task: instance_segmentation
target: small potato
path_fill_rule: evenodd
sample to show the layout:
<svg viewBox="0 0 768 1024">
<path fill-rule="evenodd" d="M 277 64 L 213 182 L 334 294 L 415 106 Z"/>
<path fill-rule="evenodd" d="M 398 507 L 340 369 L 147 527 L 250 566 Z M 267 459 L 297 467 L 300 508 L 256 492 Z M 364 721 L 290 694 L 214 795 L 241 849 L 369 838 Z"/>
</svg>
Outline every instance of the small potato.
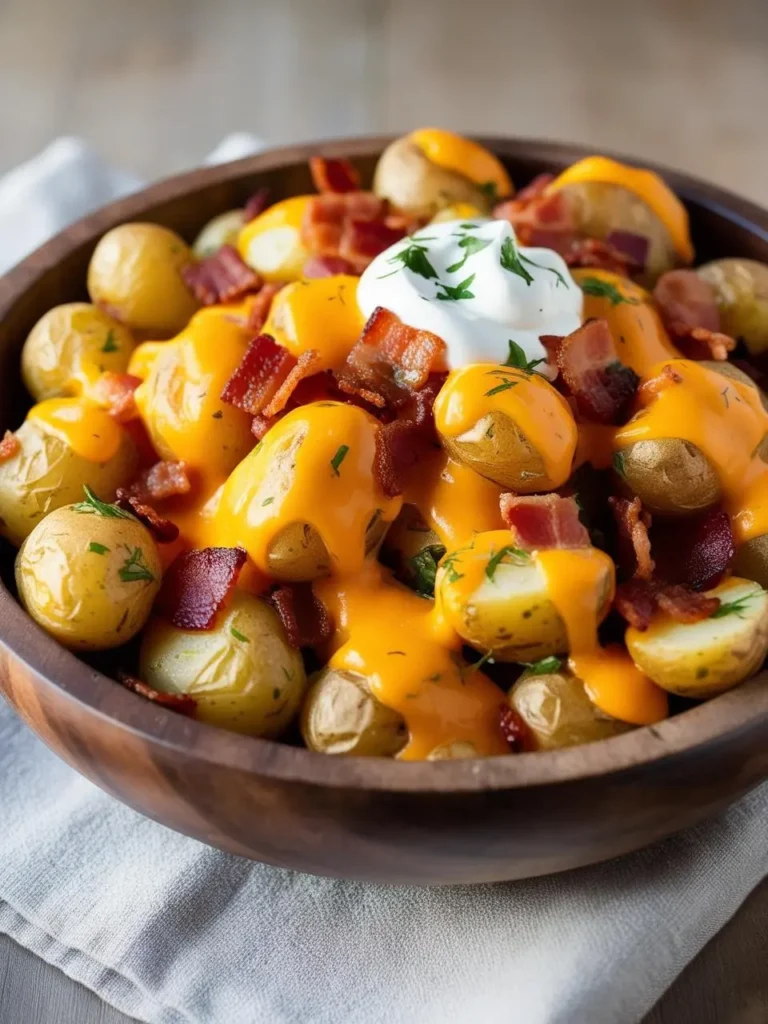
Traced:
<svg viewBox="0 0 768 1024">
<path fill-rule="evenodd" d="M 549 596 L 546 577 L 534 555 L 514 547 L 511 532 L 502 530 L 476 535 L 472 545 L 445 555 L 438 570 L 435 591 L 438 612 L 466 642 L 481 651 L 490 651 L 498 661 L 529 662 L 568 651 L 568 641 L 565 626 Z M 599 621 L 607 614 L 612 592 L 612 580 L 606 569 L 604 598 L 598 611 Z"/>
<path fill-rule="evenodd" d="M 737 257 L 715 260 L 696 269 L 697 273 L 714 289 L 721 317 L 721 329 L 737 339 L 743 339 L 751 355 L 760 355 L 768 349 L 768 265 L 755 260 Z"/>
<path fill-rule="evenodd" d="M 636 665 L 656 684 L 671 693 L 688 698 L 705 699 L 726 691 L 751 676 L 760 668 L 768 652 L 768 593 L 751 580 L 733 577 L 706 594 L 720 598 L 721 606 L 711 618 L 694 623 L 679 623 L 660 613 L 643 633 L 631 626 L 626 633 L 627 648 Z"/>
<path fill-rule="evenodd" d="M 303 269 L 311 254 L 302 241 L 302 226 L 305 214 L 312 196 L 296 196 L 278 202 L 244 225 L 238 236 L 237 247 L 243 260 L 269 282 L 295 281 L 301 278 Z"/>
<path fill-rule="evenodd" d="M 21 358 L 22 376 L 27 389 L 36 401 L 62 396 L 78 394 L 94 383 L 103 371 L 121 373 L 126 372 L 135 343 L 128 329 L 102 310 L 91 304 L 78 302 L 58 306 L 48 311 L 35 325 L 25 341 Z"/>
<path fill-rule="evenodd" d="M 44 629 L 69 649 L 81 651 L 103 650 L 123 645 L 139 632 L 147 620 L 160 585 L 162 568 L 156 545 L 147 528 L 129 513 L 93 498 L 80 503 L 59 508 L 40 522 L 23 543 L 16 560 L 16 579 L 20 600 L 31 617 Z"/>
<path fill-rule="evenodd" d="M 454 741 L 454 742 L 443 744 L 435 748 L 427 755 L 426 760 L 432 761 L 445 760 L 452 760 L 476 758 L 480 756 L 479 752 L 473 743 L 466 741 Z"/>
<path fill-rule="evenodd" d="M 366 676 L 345 670 L 326 668 L 316 676 L 302 708 L 300 725 L 305 744 L 310 749 L 321 753 L 366 756 L 394 757 L 405 745 L 408 739 L 406 723 L 400 714 L 381 703 L 371 692 Z"/>
<path fill-rule="evenodd" d="M 636 193 L 617 185 L 594 181 L 585 181 L 563 185 L 559 191 L 568 198 L 573 210 L 577 230 L 587 236 L 605 240 L 612 231 L 627 231 L 647 238 L 649 243 L 645 271 L 640 280 L 647 285 L 652 285 L 661 274 L 674 268 L 679 263 L 671 237 L 666 227 L 653 210 Z"/>
<path fill-rule="evenodd" d="M 510 690 L 509 704 L 520 715 L 534 738 L 537 749 L 544 750 L 563 748 L 604 739 L 630 730 L 632 726 L 605 715 L 590 700 L 580 679 L 564 671 L 559 670 L 540 674 L 525 672 Z"/>
<path fill-rule="evenodd" d="M 738 576 L 757 583 L 764 588 L 768 590 L 768 533 L 751 538 L 738 547 L 732 566 L 732 571 Z"/>
<path fill-rule="evenodd" d="M 128 223 L 116 227 L 102 237 L 92 255 L 88 270 L 88 292 L 94 303 L 133 330 L 157 338 L 167 338 L 181 330 L 198 307 L 198 303 L 181 276 L 181 269 L 193 261 L 191 250 L 175 232 L 156 224 L 144 223 Z"/>
<path fill-rule="evenodd" d="M 379 159 L 374 176 L 373 190 L 378 195 L 389 200 L 395 208 L 410 215 L 430 217 L 445 207 L 459 203 L 469 204 L 486 216 L 490 211 L 498 189 L 483 189 L 484 182 L 477 182 L 458 170 L 433 162 L 413 136 L 405 136 L 391 143 L 384 151 Z"/>
<path fill-rule="evenodd" d="M 41 420 L 29 417 L 15 434 L 20 446 L 18 453 L 0 464 L 0 533 L 18 547 L 41 519 L 52 511 L 81 499 L 86 485 L 105 500 L 112 500 L 118 488 L 129 484 L 136 474 L 138 463 L 138 453 L 128 434 L 121 429 L 118 451 L 105 462 L 97 462 L 78 453 L 63 435 Z M 112 429 L 118 429 L 111 420 Z M 109 416 L 98 411 L 100 416 Z"/>
<path fill-rule="evenodd" d="M 645 508 L 655 514 L 671 517 L 686 516 L 709 509 L 720 501 L 722 493 L 719 477 L 711 463 L 698 447 L 688 441 L 677 438 L 661 438 L 638 441 L 615 452 L 613 465 L 629 491 L 640 498 Z"/>
<path fill-rule="evenodd" d="M 192 249 L 195 257 L 201 260 L 213 255 L 225 245 L 236 246 L 239 233 L 246 222 L 246 217 L 244 209 L 233 209 L 214 217 L 203 227 L 193 243 Z"/>
<path fill-rule="evenodd" d="M 387 532 L 382 549 L 382 560 L 388 565 L 392 566 L 398 579 L 424 596 L 433 596 L 437 564 L 446 551 L 437 535 L 424 521 L 415 505 L 405 504 L 397 518 Z"/>
<path fill-rule="evenodd" d="M 523 494 L 551 491 L 563 485 L 570 477 L 578 436 L 573 415 L 566 401 L 543 376 L 516 368 L 478 362 L 451 372 L 434 404 L 435 423 L 442 444 L 451 457 L 501 486 Z"/>
<path fill-rule="evenodd" d="M 236 591 L 226 606 L 218 615 L 213 629 L 204 631 L 183 631 L 158 618 L 152 620 L 144 633 L 140 653 L 140 677 L 158 691 L 173 694 L 187 693 L 197 701 L 196 716 L 199 720 L 237 732 L 271 739 L 283 733 L 298 711 L 307 683 L 301 654 L 289 645 L 283 626 L 273 608 L 259 598 L 241 591 Z"/>
</svg>

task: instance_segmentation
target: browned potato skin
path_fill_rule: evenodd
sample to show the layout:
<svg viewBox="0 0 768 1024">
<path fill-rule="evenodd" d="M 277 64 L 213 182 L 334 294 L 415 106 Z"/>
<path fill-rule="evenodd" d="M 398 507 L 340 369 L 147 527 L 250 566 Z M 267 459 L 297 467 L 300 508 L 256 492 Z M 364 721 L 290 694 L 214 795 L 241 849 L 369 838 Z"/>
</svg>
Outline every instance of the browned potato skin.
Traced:
<svg viewBox="0 0 768 1024">
<path fill-rule="evenodd" d="M 379 159 L 374 176 L 373 189 L 378 196 L 388 199 L 398 210 L 417 216 L 431 217 L 444 207 L 460 202 L 472 204 L 485 214 L 490 212 L 491 202 L 486 194 L 474 182 L 460 174 L 432 163 L 418 146 L 406 136 L 390 144 L 384 151 Z"/>
<path fill-rule="evenodd" d="M 408 732 L 403 718 L 399 713 L 387 707 L 373 696 L 366 677 L 353 672 L 327 667 L 316 676 L 302 708 L 300 725 L 303 738 L 307 748 L 321 753 L 363 756 L 394 757 L 405 745 L 408 739 Z"/>
<path fill-rule="evenodd" d="M 768 350 L 768 265 L 752 259 L 735 257 L 716 260 L 697 268 L 697 273 L 714 289 L 721 319 L 721 329 L 735 338 L 743 340 L 752 356 L 760 354 Z"/>
<path fill-rule="evenodd" d="M 621 450 L 613 465 L 620 466 L 620 474 L 626 487 L 632 495 L 638 496 L 647 510 L 661 516 L 671 517 L 686 516 L 711 508 L 722 498 L 722 492 L 718 476 L 706 456 L 690 442 L 677 438 L 661 438 L 639 441 Z"/>
<path fill-rule="evenodd" d="M 527 726 L 539 750 L 552 750 L 597 741 L 629 731 L 632 726 L 606 716 L 598 710 L 589 698 L 580 679 L 564 672 L 542 674 L 524 673 L 511 689 L 508 700 L 510 705 L 521 717 Z"/>
<path fill-rule="evenodd" d="M 326 547 L 319 533 L 311 524 L 295 522 L 287 525 L 272 542 L 268 550 L 267 557 L 270 574 L 280 581 L 295 582 L 310 581 L 330 574 L 331 560 Z M 387 525 L 378 519 L 369 526 L 366 536 L 366 555 L 371 554 L 377 547 L 386 533 Z"/>
<path fill-rule="evenodd" d="M 747 541 L 738 548 L 732 567 L 734 575 L 758 582 L 764 589 L 768 589 L 768 535 L 764 534 Z"/>
<path fill-rule="evenodd" d="M 590 237 L 604 240 L 612 231 L 623 230 L 647 237 L 649 244 L 645 273 L 638 279 L 647 286 L 652 286 L 660 275 L 679 264 L 671 238 L 665 226 L 652 210 L 634 193 L 617 185 L 599 182 L 581 182 L 564 185 L 560 190 L 570 201 L 574 210 L 578 230 Z"/>
</svg>

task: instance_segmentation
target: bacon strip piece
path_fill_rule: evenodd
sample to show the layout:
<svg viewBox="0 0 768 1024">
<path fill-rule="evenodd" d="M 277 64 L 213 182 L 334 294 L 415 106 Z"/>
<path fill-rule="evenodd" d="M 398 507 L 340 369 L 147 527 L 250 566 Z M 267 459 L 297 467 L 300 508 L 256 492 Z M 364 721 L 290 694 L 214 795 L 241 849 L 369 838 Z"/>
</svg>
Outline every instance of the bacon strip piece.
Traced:
<svg viewBox="0 0 768 1024">
<path fill-rule="evenodd" d="M 10 430 L 6 430 L 4 435 L 0 443 L 0 463 L 7 461 L 18 453 L 21 449 L 21 445 L 15 433 L 11 432 Z"/>
<path fill-rule="evenodd" d="M 222 401 L 255 415 L 263 411 L 276 396 L 279 390 L 297 364 L 297 359 L 286 349 L 275 342 L 274 338 L 267 334 L 261 334 L 250 342 L 241 362 L 225 386 L 221 395 Z"/>
<path fill-rule="evenodd" d="M 638 384 L 639 379 L 632 369 L 623 365 L 618 358 L 615 345 L 607 321 L 602 318 L 589 320 L 561 341 L 557 353 L 557 363 L 564 382 L 575 401 L 578 412 L 587 420 L 604 424 L 617 424 L 627 413 Z"/>
<path fill-rule="evenodd" d="M 350 161 L 343 159 L 331 159 L 320 156 L 312 156 L 309 161 L 310 171 L 314 185 L 318 192 L 325 193 L 346 193 L 360 190 L 360 176 Z"/>
<path fill-rule="evenodd" d="M 653 548 L 657 564 L 657 576 L 666 583 L 687 585 L 697 590 L 708 590 L 720 583 L 735 557 L 735 547 L 730 518 L 724 511 L 714 510 L 701 516 L 680 522 L 659 523 L 653 528 Z"/>
<path fill-rule="evenodd" d="M 619 585 L 614 602 L 616 609 L 633 627 L 644 632 L 649 626 L 656 612 L 661 610 L 677 622 L 692 623 L 709 618 L 720 606 L 719 598 L 709 597 L 681 585 L 667 585 L 648 580 L 634 579 Z"/>
<path fill-rule="evenodd" d="M 326 608 L 314 594 L 310 583 L 284 583 L 275 588 L 268 597 L 283 623 L 290 645 L 297 649 L 304 647 L 317 648 L 332 638 L 334 626 Z"/>
<path fill-rule="evenodd" d="M 280 385 L 272 399 L 263 409 L 263 415 L 268 418 L 275 416 L 283 411 L 299 383 L 304 379 L 309 378 L 318 373 L 323 361 L 318 351 L 310 350 L 301 354 L 285 379 Z"/>
<path fill-rule="evenodd" d="M 253 193 L 246 202 L 244 208 L 245 222 L 247 223 L 251 221 L 261 214 L 269 205 L 270 190 L 268 186 L 262 186 Z"/>
<path fill-rule="evenodd" d="M 646 580 L 651 579 L 654 571 L 654 561 L 651 555 L 651 544 L 648 532 L 651 522 L 650 514 L 644 511 L 640 499 L 636 497 L 632 500 L 612 496 L 607 499 L 618 528 L 619 550 L 619 562 L 629 569 L 627 575 Z"/>
<path fill-rule="evenodd" d="M 197 702 L 190 694 L 167 694 L 156 690 L 137 678 L 124 672 L 118 672 L 118 681 L 126 688 L 152 702 L 188 717 L 194 718 L 196 714 Z"/>
<path fill-rule="evenodd" d="M 337 256 L 312 256 L 305 264 L 302 270 L 302 276 L 306 279 L 324 278 L 341 274 L 355 274 L 355 268 L 349 261 Z"/>
<path fill-rule="evenodd" d="M 156 463 L 139 475 L 123 493 L 128 497 L 136 497 L 140 502 L 150 503 L 189 493 L 191 486 L 185 461 L 177 461 L 163 460 Z"/>
<path fill-rule="evenodd" d="M 503 493 L 500 499 L 501 517 L 516 536 L 517 543 L 523 548 L 530 550 L 559 548 L 568 549 L 591 547 L 589 533 L 579 518 L 579 508 L 574 498 L 551 494 L 536 496 L 518 496 L 512 493 Z"/>
<path fill-rule="evenodd" d="M 572 240 L 566 251 L 562 253 L 566 263 L 569 267 L 592 268 L 610 271 L 627 277 L 642 269 L 642 264 L 638 264 L 629 254 L 607 240 L 592 238 L 581 238 Z"/>
<path fill-rule="evenodd" d="M 349 263 L 356 273 L 362 273 L 374 257 L 405 235 L 405 228 L 398 222 L 388 221 L 388 209 L 386 201 L 369 192 L 328 193 L 312 198 L 308 203 L 302 226 L 302 240 L 306 248 L 314 255 L 328 257 L 340 257 Z"/>
<path fill-rule="evenodd" d="M 677 269 L 663 274 L 656 283 L 653 295 L 666 329 L 687 357 L 693 359 L 712 359 L 724 361 L 737 344 L 734 339 L 720 331 L 720 316 L 714 291 L 695 271 L 688 269 Z"/>
<path fill-rule="evenodd" d="M 139 415 L 135 400 L 135 391 L 142 382 L 140 378 L 131 374 L 106 371 L 101 374 L 95 385 L 92 396 L 95 401 L 106 408 L 109 412 L 119 423 L 124 424 L 136 419 Z"/>
<path fill-rule="evenodd" d="M 566 195 L 559 191 L 546 195 L 546 189 L 553 179 L 552 175 L 539 175 L 514 198 L 498 204 L 493 211 L 494 218 L 509 220 L 520 243 L 526 246 L 539 246 L 551 248 L 563 255 L 568 252 L 575 238 L 575 220 L 571 206 Z"/>
<path fill-rule="evenodd" d="M 650 247 L 649 239 L 645 236 L 632 232 L 621 230 L 614 230 L 607 235 L 606 242 L 615 249 L 617 249 L 629 258 L 631 265 L 640 270 L 644 271 Z"/>
<path fill-rule="evenodd" d="M 202 549 L 196 549 L 180 554 L 171 564 L 165 574 L 156 603 L 156 610 L 178 628 L 188 630 L 207 630 L 213 628 L 217 611 L 223 606 L 235 585 L 246 560 L 246 552 L 240 548 L 209 547 Z"/>
<path fill-rule="evenodd" d="M 414 392 L 407 404 L 399 411 L 397 419 L 381 426 L 376 435 L 373 470 L 374 476 L 385 495 L 391 497 L 404 493 L 408 470 L 425 454 L 426 450 L 437 443 L 437 439 L 432 411 L 433 404 L 445 380 L 446 374 L 432 374 L 420 392 Z"/>
<path fill-rule="evenodd" d="M 269 316 L 274 298 L 285 285 L 272 283 L 266 283 L 251 301 L 247 329 L 256 335 L 261 334 L 264 326 Z"/>
<path fill-rule="evenodd" d="M 224 245 L 211 256 L 198 262 L 189 264 L 182 269 L 182 276 L 186 284 L 198 301 L 205 305 L 211 305 L 231 302 L 249 293 L 258 291 L 263 285 L 262 278 L 244 262 L 236 249 L 231 245 Z"/>
<path fill-rule="evenodd" d="M 159 515 L 152 505 L 139 499 L 135 496 L 130 495 L 125 489 L 118 489 L 117 494 L 117 504 L 125 510 L 130 512 L 145 525 L 156 540 L 160 543 L 171 543 L 178 538 L 179 530 L 175 523 L 168 519 Z"/>
</svg>

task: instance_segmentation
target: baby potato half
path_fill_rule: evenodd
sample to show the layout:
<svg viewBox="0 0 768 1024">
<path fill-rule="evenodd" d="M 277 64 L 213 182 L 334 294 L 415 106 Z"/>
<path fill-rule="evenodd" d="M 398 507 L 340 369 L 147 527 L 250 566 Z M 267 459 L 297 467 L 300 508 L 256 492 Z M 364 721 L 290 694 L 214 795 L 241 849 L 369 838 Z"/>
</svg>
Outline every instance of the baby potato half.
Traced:
<svg viewBox="0 0 768 1024">
<path fill-rule="evenodd" d="M 260 598 L 237 590 L 226 606 L 218 615 L 213 629 L 202 631 L 181 630 L 159 618 L 152 619 L 144 633 L 140 654 L 140 677 L 158 691 L 171 694 L 188 694 L 197 701 L 196 717 L 200 720 L 229 730 L 254 736 L 273 738 L 283 733 L 297 712 L 305 690 L 306 676 L 300 653 L 289 645 L 282 623 L 273 608 Z"/>
<path fill-rule="evenodd" d="M 713 616 L 695 623 L 681 623 L 659 613 L 647 630 L 642 632 L 630 626 L 626 634 L 626 644 L 633 661 L 656 684 L 669 692 L 688 698 L 705 699 L 726 691 L 753 675 L 761 666 L 768 652 L 768 592 L 751 580 L 733 577 L 706 594 L 720 599 L 721 604 Z"/>
<path fill-rule="evenodd" d="M 614 467 L 631 493 L 641 498 L 644 507 L 654 514 L 670 517 L 691 515 L 709 509 L 721 499 L 722 491 L 718 474 L 705 454 L 696 445 L 684 439 L 669 437 L 638 440 L 614 454 Z"/>
<path fill-rule="evenodd" d="M 90 492 L 86 501 L 57 509 L 40 522 L 22 545 L 16 560 L 16 579 L 21 602 L 32 618 L 63 645 L 73 650 L 102 650 L 119 646 L 131 639 L 145 625 L 160 584 L 162 569 L 157 547 L 147 528 L 128 512 L 99 500 Z"/>
<path fill-rule="evenodd" d="M 714 290 L 720 314 L 722 330 L 735 338 L 743 340 L 752 355 L 760 355 L 768 349 L 768 265 L 755 260 L 738 257 L 731 257 L 712 261 L 697 268 L 697 272 Z"/>
</svg>

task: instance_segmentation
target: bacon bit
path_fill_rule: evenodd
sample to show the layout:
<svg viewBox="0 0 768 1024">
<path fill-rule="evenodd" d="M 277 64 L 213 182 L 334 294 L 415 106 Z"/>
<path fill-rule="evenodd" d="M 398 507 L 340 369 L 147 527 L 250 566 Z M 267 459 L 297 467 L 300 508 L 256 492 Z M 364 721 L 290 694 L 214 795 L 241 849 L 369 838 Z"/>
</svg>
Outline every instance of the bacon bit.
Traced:
<svg viewBox="0 0 768 1024">
<path fill-rule="evenodd" d="M 562 339 L 557 352 L 557 361 L 563 381 L 575 400 L 578 411 L 587 420 L 604 424 L 616 424 L 625 416 L 637 388 L 639 379 L 632 369 L 623 365 L 618 358 L 615 345 L 607 321 L 601 318 L 589 320 L 574 332 Z"/>
<path fill-rule="evenodd" d="M 140 502 L 146 503 L 165 500 L 176 496 L 189 494 L 191 488 L 191 484 L 188 476 L 186 463 L 182 461 L 167 461 L 163 460 L 156 463 L 146 470 L 127 488 L 122 491 L 126 496 L 138 498 Z"/>
<path fill-rule="evenodd" d="M 661 274 L 653 290 L 653 296 L 665 325 L 676 323 L 684 330 L 696 327 L 703 327 L 713 332 L 720 331 L 720 318 L 714 289 L 693 270 L 687 269 L 677 269 Z"/>
<path fill-rule="evenodd" d="M 249 331 L 257 335 L 262 333 L 263 328 L 269 316 L 274 298 L 284 286 L 283 284 L 267 283 L 260 290 L 251 302 L 249 316 L 246 326 Z"/>
<path fill-rule="evenodd" d="M 337 256 L 312 256 L 305 264 L 302 271 L 302 276 L 306 279 L 323 278 L 343 274 L 351 275 L 355 273 L 355 268 L 349 261 Z"/>
<path fill-rule="evenodd" d="M 614 606 L 620 615 L 632 626 L 641 631 L 645 631 L 650 624 L 657 609 L 656 592 L 654 584 L 649 580 L 632 579 L 619 585 L 616 591 Z"/>
<path fill-rule="evenodd" d="M 394 224 L 387 223 L 387 203 L 372 193 L 356 191 L 341 194 L 328 193 L 312 198 L 308 203 L 302 226 L 302 241 L 312 254 L 320 256 L 340 257 L 349 262 L 356 273 L 362 273 L 374 257 L 404 236 L 405 229 Z"/>
<path fill-rule="evenodd" d="M 21 445 L 15 433 L 11 432 L 10 430 L 6 430 L 4 435 L 0 443 L 0 463 L 4 462 L 15 456 L 21 449 Z"/>
<path fill-rule="evenodd" d="M 683 382 L 683 378 L 671 365 L 665 365 L 659 374 L 642 382 L 637 389 L 637 397 L 644 406 L 669 388 Z"/>
<path fill-rule="evenodd" d="M 186 693 L 180 694 L 168 694 L 156 690 L 137 678 L 124 672 L 118 672 L 118 682 L 131 691 L 152 702 L 188 717 L 194 718 L 196 714 L 197 702 L 192 696 Z"/>
<path fill-rule="evenodd" d="M 268 207 L 269 203 L 270 189 L 266 185 L 258 189 L 246 202 L 244 208 L 245 223 L 252 221 L 263 212 Z"/>
<path fill-rule="evenodd" d="M 535 742 L 528 726 L 518 712 L 508 705 L 504 704 L 500 708 L 500 718 L 499 723 L 503 737 L 508 742 L 511 752 L 516 753 L 535 750 Z"/>
<path fill-rule="evenodd" d="M 645 632 L 659 609 L 676 621 L 686 623 L 693 623 L 710 617 L 720 605 L 719 598 L 709 597 L 681 585 L 666 585 L 647 580 L 635 579 L 618 585 L 614 605 L 619 614 L 638 630 Z"/>
<path fill-rule="evenodd" d="M 632 273 L 642 269 L 642 265 L 637 264 L 631 256 L 606 240 L 591 238 L 573 239 L 568 248 L 563 254 L 565 261 L 569 267 L 591 268 L 609 271 L 627 277 Z"/>
<path fill-rule="evenodd" d="M 122 424 L 127 423 L 138 418 L 139 414 L 136 406 L 134 393 L 136 389 L 142 382 L 141 378 L 130 374 L 105 371 L 99 377 L 93 390 L 92 397 L 99 405 L 103 406 L 116 421 Z"/>
<path fill-rule="evenodd" d="M 234 587 L 246 560 L 246 552 L 240 548 L 209 547 L 189 551 L 181 554 L 173 561 L 164 575 L 162 585 L 156 601 L 156 610 L 178 628 L 188 630 L 207 630 L 213 627 L 216 614 L 224 604 Z"/>
<path fill-rule="evenodd" d="M 357 397 L 379 409 L 384 409 L 387 404 L 387 400 L 382 394 L 368 388 L 346 368 L 337 372 L 337 384 L 340 391 L 350 396 Z"/>
<path fill-rule="evenodd" d="M 555 175 L 549 172 L 543 172 L 533 178 L 528 184 L 518 191 L 515 197 L 518 203 L 528 203 L 543 196 L 550 185 L 555 179 Z"/>
<path fill-rule="evenodd" d="M 659 608 L 676 621 L 686 623 L 694 623 L 708 618 L 720 607 L 720 600 L 692 590 L 682 585 L 668 585 L 660 588 L 656 595 Z"/>
<path fill-rule="evenodd" d="M 158 543 L 171 543 L 179 537 L 179 528 L 170 520 L 159 515 L 151 505 L 130 494 L 123 488 L 117 490 L 117 504 L 125 510 L 130 512 L 146 526 Z"/>
<path fill-rule="evenodd" d="M 277 612 L 285 629 L 290 645 L 297 649 L 304 647 L 318 647 L 329 641 L 334 632 L 334 626 L 326 608 L 314 594 L 310 583 L 283 583 L 274 589 L 269 596 L 269 600 Z"/>
<path fill-rule="evenodd" d="M 676 322 L 669 325 L 669 329 L 681 351 L 690 359 L 725 361 L 736 346 L 736 341 L 729 335 L 719 332 L 714 332 L 702 327 L 697 327 L 688 329 Z"/>
<path fill-rule="evenodd" d="M 509 220 L 520 243 L 526 246 L 547 246 L 562 254 L 567 253 L 575 237 L 575 221 L 572 209 L 566 195 L 559 191 L 545 195 L 545 190 L 549 183 L 542 174 L 514 198 L 498 204 L 493 211 L 494 218 Z"/>
<path fill-rule="evenodd" d="M 520 546 L 529 550 L 555 548 L 571 549 L 591 546 L 589 534 L 579 518 L 579 507 L 574 498 L 551 494 L 535 496 L 518 496 L 512 493 L 503 493 L 500 499 L 501 516 L 509 528 L 513 531 Z"/>
<path fill-rule="evenodd" d="M 237 250 L 231 245 L 224 245 L 211 256 L 196 263 L 191 263 L 182 268 L 182 276 L 186 284 L 198 301 L 205 305 L 211 305 L 231 302 L 249 293 L 258 291 L 263 283 L 262 278 L 244 262 Z"/>
<path fill-rule="evenodd" d="M 614 230 L 608 234 L 605 241 L 614 248 L 625 254 L 637 270 L 644 270 L 646 263 L 650 246 L 649 240 L 646 236 L 623 230 Z"/>
<path fill-rule="evenodd" d="M 630 501 L 626 499 L 612 496 L 608 501 L 618 528 L 619 562 L 629 568 L 627 575 L 646 580 L 651 579 L 654 571 L 654 563 L 651 553 L 651 545 L 648 532 L 651 525 L 651 515 L 643 510 L 640 499 L 636 497 Z"/>
<path fill-rule="evenodd" d="M 437 441 L 432 410 L 435 399 L 445 381 L 446 374 L 433 374 L 420 391 L 412 394 L 406 405 L 401 408 L 396 420 L 382 425 L 376 435 L 373 470 L 374 476 L 385 495 L 391 497 L 402 494 L 406 486 L 407 472 Z"/>
<path fill-rule="evenodd" d="M 658 577 L 666 583 L 685 584 L 696 590 L 709 590 L 720 582 L 729 568 L 735 555 L 735 547 L 730 518 L 724 511 L 713 510 L 701 516 L 681 522 L 660 523 L 655 526 L 652 534 L 654 554 L 656 558 Z"/>
<path fill-rule="evenodd" d="M 291 396 L 300 382 L 306 378 L 310 378 L 318 372 L 322 363 L 322 359 L 318 351 L 310 350 L 302 353 L 282 383 L 269 403 L 263 409 L 264 416 L 268 418 L 275 416 L 284 410 Z"/>
<path fill-rule="evenodd" d="M 332 193 L 336 194 L 360 191 L 360 177 L 354 166 L 348 161 L 344 159 L 328 159 L 321 156 L 312 156 L 309 161 L 310 172 L 315 187 L 319 193 Z"/>
<path fill-rule="evenodd" d="M 221 396 L 222 401 L 255 415 L 262 412 L 276 396 L 279 390 L 297 364 L 297 360 L 288 350 L 281 346 L 268 334 L 261 334 L 250 342 L 241 362 L 223 389 Z"/>
</svg>

